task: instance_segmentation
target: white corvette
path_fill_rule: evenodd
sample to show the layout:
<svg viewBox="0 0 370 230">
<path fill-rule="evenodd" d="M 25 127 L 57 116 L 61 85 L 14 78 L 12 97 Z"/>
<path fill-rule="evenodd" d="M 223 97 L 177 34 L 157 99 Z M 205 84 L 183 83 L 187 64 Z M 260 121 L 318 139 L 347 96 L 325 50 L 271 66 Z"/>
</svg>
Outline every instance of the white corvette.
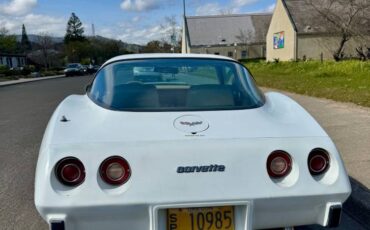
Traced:
<svg viewBox="0 0 370 230">
<path fill-rule="evenodd" d="M 350 196 L 351 190 L 347 174 L 340 156 L 331 139 L 315 120 L 299 105 L 291 99 L 279 93 L 263 93 L 256 87 L 253 79 L 246 68 L 234 60 L 219 56 L 203 55 L 153 54 L 120 56 L 107 61 L 97 73 L 86 94 L 69 96 L 57 108 L 49 123 L 44 136 L 37 165 L 35 187 L 35 205 L 42 217 L 49 223 L 52 230 L 248 230 L 252 229 L 289 228 L 300 225 L 319 224 L 330 228 L 339 225 L 343 202 Z"/>
</svg>

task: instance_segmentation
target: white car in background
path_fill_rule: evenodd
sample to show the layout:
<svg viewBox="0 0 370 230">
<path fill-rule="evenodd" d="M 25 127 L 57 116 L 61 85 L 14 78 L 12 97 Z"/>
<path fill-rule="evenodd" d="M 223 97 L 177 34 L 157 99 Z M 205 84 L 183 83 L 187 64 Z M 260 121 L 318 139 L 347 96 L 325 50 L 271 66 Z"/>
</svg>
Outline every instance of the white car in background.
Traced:
<svg viewBox="0 0 370 230">
<path fill-rule="evenodd" d="M 243 65 L 229 58 L 210 55 L 144 54 L 120 56 L 107 61 L 97 73 L 86 94 L 68 96 L 56 109 L 45 132 L 37 165 L 35 188 L 35 202 L 37 210 L 50 225 L 52 230 L 195 230 L 239 230 L 281 228 L 314 224 L 330 227 L 338 226 L 344 201 L 349 197 L 351 190 L 347 174 L 340 156 L 331 139 L 315 120 L 298 104 L 291 99 L 279 93 L 262 93 L 257 87 L 249 72 Z"/>
</svg>

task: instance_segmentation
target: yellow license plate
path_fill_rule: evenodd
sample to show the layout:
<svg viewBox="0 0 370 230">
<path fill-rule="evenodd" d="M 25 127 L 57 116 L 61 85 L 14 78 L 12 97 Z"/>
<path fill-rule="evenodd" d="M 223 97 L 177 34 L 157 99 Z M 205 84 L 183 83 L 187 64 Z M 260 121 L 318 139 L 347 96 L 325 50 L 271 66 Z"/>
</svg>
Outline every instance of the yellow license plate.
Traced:
<svg viewBox="0 0 370 230">
<path fill-rule="evenodd" d="M 172 209 L 168 209 L 167 216 L 167 230 L 234 230 L 234 206 L 225 206 L 223 207 L 185 208 Z"/>
</svg>

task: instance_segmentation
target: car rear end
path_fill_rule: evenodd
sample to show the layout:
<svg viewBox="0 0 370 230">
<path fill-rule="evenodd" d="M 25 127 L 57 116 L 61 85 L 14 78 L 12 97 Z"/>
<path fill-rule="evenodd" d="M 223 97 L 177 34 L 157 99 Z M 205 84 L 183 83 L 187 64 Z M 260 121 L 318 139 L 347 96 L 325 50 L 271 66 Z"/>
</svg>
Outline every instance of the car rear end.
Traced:
<svg viewBox="0 0 370 230">
<path fill-rule="evenodd" d="M 238 229 L 259 229 L 310 224 L 319 224 L 325 226 L 334 226 L 339 223 L 341 205 L 346 199 L 350 192 L 346 171 L 340 170 L 343 166 L 334 146 L 328 138 L 313 138 L 269 139 L 258 139 L 226 140 L 197 140 L 162 142 L 128 143 L 88 143 L 66 146 L 56 146 L 50 149 L 48 164 L 38 163 L 46 166 L 38 169 L 36 188 L 36 205 L 39 211 L 49 223 L 64 223 L 66 229 L 154 229 L 158 230 L 173 229 Z M 74 158 L 79 159 L 83 165 L 86 176 L 82 183 L 74 186 L 69 186 L 59 179 L 56 167 L 61 159 L 70 157 L 72 153 Z M 270 167 L 268 159 L 271 153 L 283 149 L 292 159 L 290 172 L 279 179 L 268 174 Z M 123 184 L 114 184 L 104 179 L 107 167 L 102 171 L 102 164 L 114 156 L 124 159 L 127 164 L 122 166 L 126 175 L 131 174 Z M 309 155 L 318 145 L 330 154 L 330 165 L 323 174 L 312 175 L 309 166 Z M 111 174 L 117 176 L 117 170 L 112 170 Z M 217 170 L 221 165 L 224 170 Z M 184 167 L 183 172 L 179 168 Z"/>
<path fill-rule="evenodd" d="M 134 55 L 109 61 L 97 73 L 87 95 L 67 97 L 56 110 L 45 133 L 37 165 L 35 191 L 35 204 L 42 217 L 55 229 L 82 230 L 86 229 L 193 230 L 240 230 L 263 229 L 313 224 L 332 227 L 339 224 L 342 204 L 350 194 L 349 180 L 338 151 L 326 133 L 305 110 L 289 98 L 277 93 L 262 94 L 255 85 L 248 71 L 240 64 L 230 59 L 212 56 L 189 55 L 141 56 Z"/>
<path fill-rule="evenodd" d="M 66 77 L 73 76 L 78 76 L 83 75 L 84 72 L 83 67 L 81 64 L 77 63 L 72 63 L 68 64 L 64 70 L 64 73 Z"/>
</svg>

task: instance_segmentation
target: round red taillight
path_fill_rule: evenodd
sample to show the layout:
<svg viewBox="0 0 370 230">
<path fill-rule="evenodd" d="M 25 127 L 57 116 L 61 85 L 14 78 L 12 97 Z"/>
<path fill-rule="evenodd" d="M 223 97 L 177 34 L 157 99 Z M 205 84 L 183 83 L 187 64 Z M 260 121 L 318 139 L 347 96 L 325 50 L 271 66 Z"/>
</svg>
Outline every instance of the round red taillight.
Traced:
<svg viewBox="0 0 370 230">
<path fill-rule="evenodd" d="M 108 158 L 101 163 L 100 168 L 100 175 L 103 180 L 104 181 L 109 184 L 114 185 L 121 185 L 127 182 L 129 179 L 131 175 L 131 170 L 129 165 L 127 161 L 123 158 L 119 156 L 114 156 Z"/>
<path fill-rule="evenodd" d="M 318 148 L 311 151 L 308 158 L 308 164 L 309 170 L 312 175 L 319 175 L 325 173 L 328 169 L 330 165 L 330 160 L 329 155 L 327 151 L 323 149 Z"/>
<path fill-rule="evenodd" d="M 292 168 L 292 163 L 290 155 L 284 151 L 278 150 L 279 151 L 275 151 L 270 154 L 267 160 L 267 170 L 270 177 L 275 178 L 280 178 L 284 177 L 289 174 Z"/>
<path fill-rule="evenodd" d="M 67 186 L 76 186 L 80 184 L 84 181 L 85 177 L 85 170 L 84 166 L 80 160 L 74 157 L 67 157 L 62 159 L 56 164 L 55 169 L 55 174 L 58 180 L 63 184 Z"/>
</svg>

